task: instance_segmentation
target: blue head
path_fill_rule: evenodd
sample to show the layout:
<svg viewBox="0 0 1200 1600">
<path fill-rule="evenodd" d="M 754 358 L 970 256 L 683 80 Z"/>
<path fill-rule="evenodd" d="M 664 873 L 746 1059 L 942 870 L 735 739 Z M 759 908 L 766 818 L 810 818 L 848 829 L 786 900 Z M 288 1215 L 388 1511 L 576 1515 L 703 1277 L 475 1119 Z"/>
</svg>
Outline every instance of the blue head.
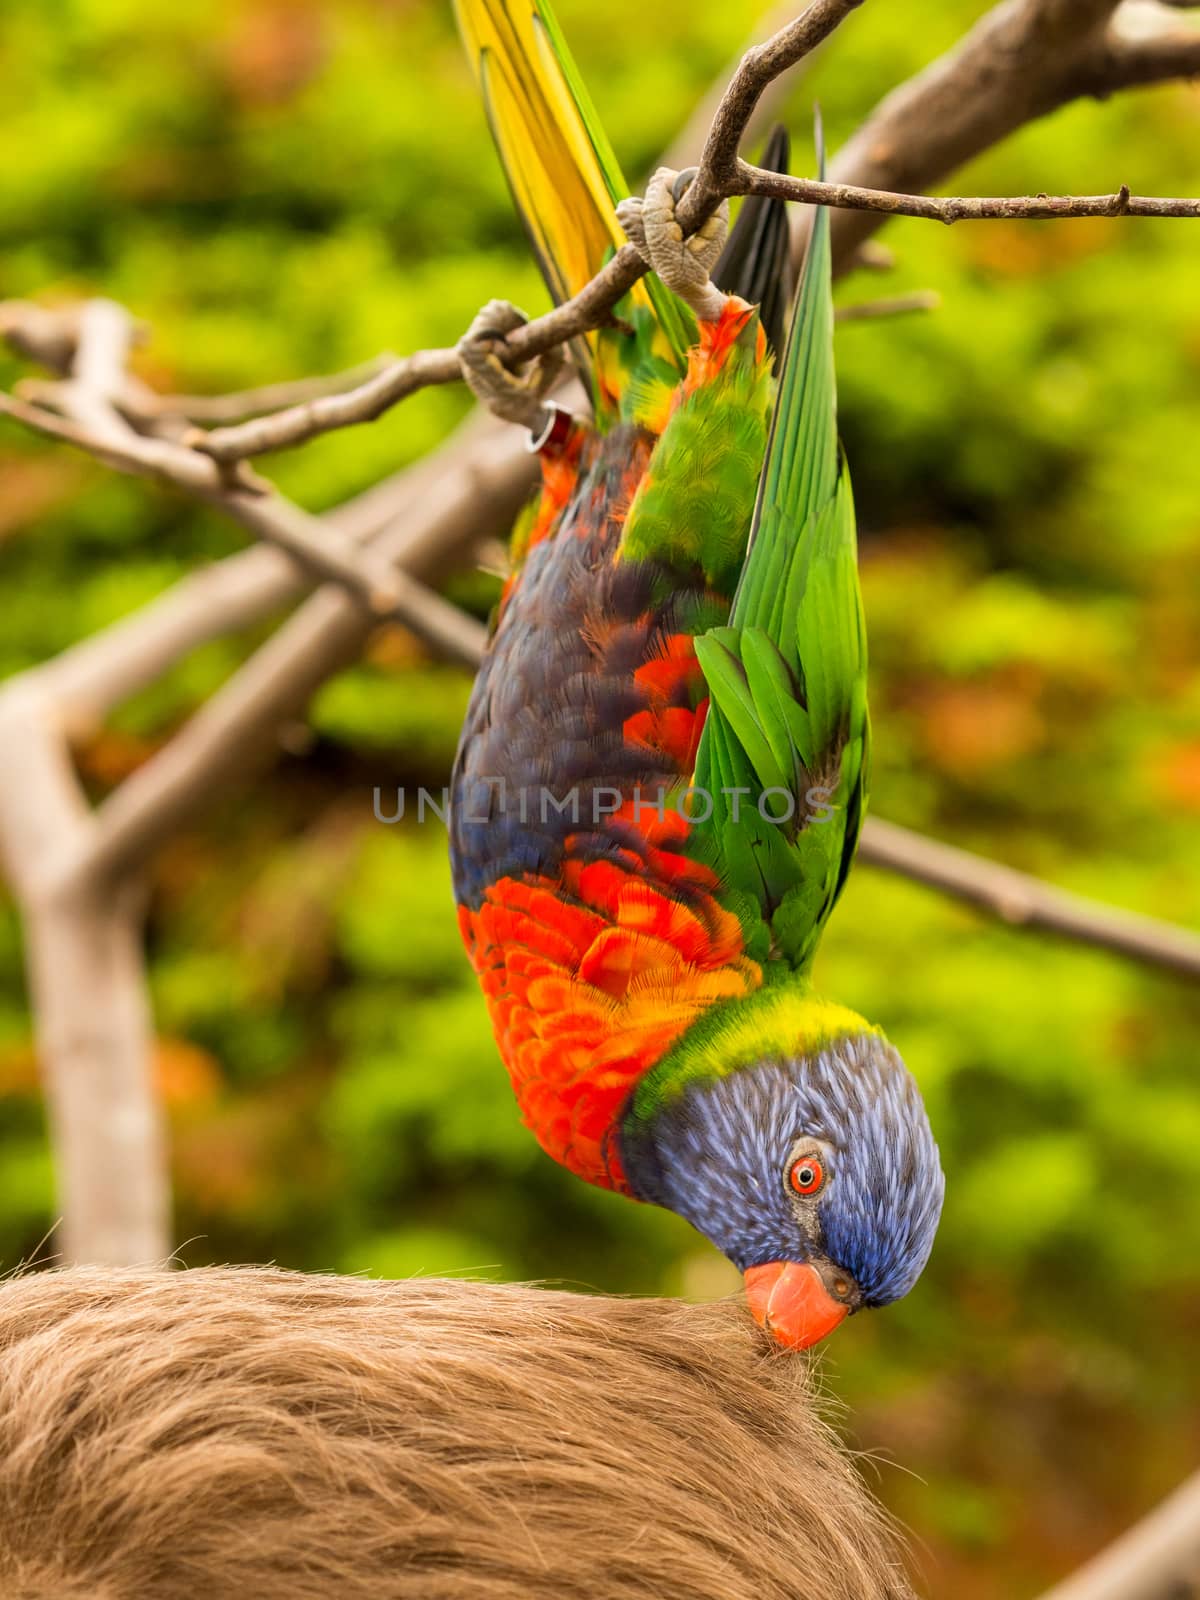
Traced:
<svg viewBox="0 0 1200 1600">
<path fill-rule="evenodd" d="M 802 1348 L 824 1336 L 851 1310 L 895 1301 L 914 1285 L 929 1256 L 941 1210 L 945 1182 L 919 1089 L 897 1053 L 883 1037 L 865 1027 L 841 1034 L 804 1054 L 765 1056 L 732 1066 L 726 1061 L 719 1075 L 691 1074 L 646 1105 L 634 1104 L 621 1129 L 622 1158 L 635 1195 L 678 1212 L 725 1253 L 745 1275 L 751 1309 L 781 1343 Z"/>
</svg>

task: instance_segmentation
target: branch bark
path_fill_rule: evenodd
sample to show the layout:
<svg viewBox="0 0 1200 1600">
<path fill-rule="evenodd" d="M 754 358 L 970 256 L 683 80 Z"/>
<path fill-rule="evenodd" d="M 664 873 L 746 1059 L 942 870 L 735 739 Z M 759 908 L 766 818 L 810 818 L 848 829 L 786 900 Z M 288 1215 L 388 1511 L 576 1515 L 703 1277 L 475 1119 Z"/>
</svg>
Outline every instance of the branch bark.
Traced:
<svg viewBox="0 0 1200 1600">
<path fill-rule="evenodd" d="M 800 17 L 746 52 L 718 105 L 701 157 L 696 178 L 679 207 L 677 218 L 686 235 L 700 225 L 722 199 L 737 192 L 731 185 L 737 175 L 739 150 L 749 124 L 767 87 L 819 46 L 863 0 L 815 0 Z"/>
<path fill-rule="evenodd" d="M 1124 184 L 1115 192 L 1099 196 L 935 197 L 869 189 L 853 185 L 804 180 L 739 163 L 737 192 L 773 196 L 805 203 L 825 205 L 836 209 L 915 217 L 949 224 L 973 220 L 1036 220 L 1108 217 L 1147 217 L 1200 218 L 1200 198 L 1174 199 L 1134 196 Z"/>
<path fill-rule="evenodd" d="M 89 848 L 93 822 L 51 703 L 36 682 L 17 680 L 0 691 L 0 855 L 24 917 L 28 976 L 54 1149 L 64 1258 L 118 1265 L 163 1261 L 169 1252 L 169 1191 L 162 1112 L 151 1076 L 151 1030 L 142 963 L 142 887 L 139 873 L 130 873 L 116 889 L 101 894 L 71 875 L 69 862 Z"/>
<path fill-rule="evenodd" d="M 249 477 L 244 466 L 226 467 L 178 441 L 140 434 L 119 408 L 126 385 L 124 363 L 131 340 L 132 321 L 123 310 L 109 302 L 95 301 L 81 307 L 76 369 L 72 376 L 53 383 L 39 382 L 40 406 L 0 393 L 0 410 L 29 428 L 69 444 L 121 470 L 160 479 L 220 509 L 266 543 L 278 547 L 316 578 L 337 582 L 355 597 L 375 621 L 398 620 L 441 654 L 469 663 L 476 640 L 476 625 L 408 577 L 396 572 L 369 547 L 364 550 L 271 489 L 263 480 Z"/>
<path fill-rule="evenodd" d="M 859 850 L 859 861 L 890 870 L 975 905 L 1011 925 L 1045 931 L 1188 977 L 1200 977 L 1200 935 L 1175 925 L 1126 911 L 1060 889 L 1037 878 L 874 817 L 865 824 Z"/>
<path fill-rule="evenodd" d="M 346 594 L 327 588 L 312 596 L 191 719 L 170 742 L 133 773 L 96 811 L 94 833 L 78 869 L 98 882 L 115 881 L 206 809 L 214 785 L 241 780 L 272 762 L 280 726 L 301 712 L 319 685 L 359 657 L 375 624 Z M 500 507 L 510 521 L 528 494 L 528 453 L 512 456 L 506 429 L 467 427 L 472 443 L 470 471 L 437 474 L 437 489 L 422 497 L 423 516 L 411 522 L 398 521 L 379 535 L 375 549 L 406 574 L 433 579 L 477 544 L 480 500 Z M 483 647 L 483 629 L 473 623 L 473 642 L 463 646 L 477 663 Z M 458 454 L 453 440 L 442 451 L 443 458 Z"/>
</svg>

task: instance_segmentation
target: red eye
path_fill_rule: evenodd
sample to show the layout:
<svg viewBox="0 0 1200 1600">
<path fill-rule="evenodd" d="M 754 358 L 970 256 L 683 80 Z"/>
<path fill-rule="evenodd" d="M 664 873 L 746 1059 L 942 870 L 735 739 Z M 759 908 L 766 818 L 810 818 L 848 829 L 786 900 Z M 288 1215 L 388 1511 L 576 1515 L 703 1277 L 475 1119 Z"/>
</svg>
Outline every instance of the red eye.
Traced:
<svg viewBox="0 0 1200 1600">
<path fill-rule="evenodd" d="M 789 1183 L 794 1192 L 802 1196 L 810 1196 L 816 1193 L 823 1187 L 824 1175 L 822 1164 L 815 1156 L 809 1155 L 800 1158 L 793 1163 L 789 1172 Z"/>
</svg>

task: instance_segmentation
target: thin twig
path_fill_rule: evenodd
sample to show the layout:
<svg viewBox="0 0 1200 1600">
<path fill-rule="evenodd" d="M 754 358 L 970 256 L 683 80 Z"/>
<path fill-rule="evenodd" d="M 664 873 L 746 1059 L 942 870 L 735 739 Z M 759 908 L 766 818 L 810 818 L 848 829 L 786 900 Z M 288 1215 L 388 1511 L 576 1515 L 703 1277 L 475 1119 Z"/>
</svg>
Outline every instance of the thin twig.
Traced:
<svg viewBox="0 0 1200 1600">
<path fill-rule="evenodd" d="M 811 52 L 829 36 L 863 0 L 815 0 L 800 16 L 762 43 L 746 51 L 717 108 L 700 160 L 697 178 L 679 205 L 678 219 L 685 234 L 695 230 L 722 199 L 739 192 L 729 186 L 736 173 L 739 150 L 748 125 L 767 86 Z"/>
<path fill-rule="evenodd" d="M 729 72 L 713 82 L 710 88 L 697 102 L 686 123 L 663 154 L 659 163 L 680 170 L 698 163 L 708 139 L 715 119 L 728 91 Z M 768 84 L 761 94 L 747 122 L 742 137 L 743 143 L 765 132 L 769 122 L 794 88 L 797 74 L 793 73 L 790 77 L 781 77 Z M 797 0 L 783 0 L 756 22 L 751 47 L 774 36 L 794 19 Z"/>
<path fill-rule="evenodd" d="M 184 418 L 198 425 L 224 425 L 356 389 L 390 367 L 398 359 L 390 352 L 384 352 L 371 360 L 334 374 L 275 383 L 219 395 L 174 394 L 153 397 L 152 410 L 155 415 Z"/>
<path fill-rule="evenodd" d="M 333 429 L 375 420 L 394 405 L 423 387 L 457 381 L 461 375 L 457 354 L 451 349 L 421 351 L 401 359 L 394 359 L 364 383 L 287 407 L 281 411 L 227 428 L 218 428 L 189 440 L 200 451 L 217 461 L 233 462 L 255 455 L 290 447 Z"/>
<path fill-rule="evenodd" d="M 859 849 L 859 861 L 882 867 L 972 903 L 1014 926 L 1043 929 L 1078 942 L 1093 945 L 1184 976 L 1200 977 L 1200 935 L 1185 928 L 1117 908 L 1057 888 L 1040 879 L 876 818 L 867 820 Z"/>
<path fill-rule="evenodd" d="M 925 312 L 939 309 L 942 303 L 940 293 L 932 290 L 921 290 L 890 297 L 881 297 L 866 301 L 852 303 L 836 308 L 834 320 L 840 323 L 872 320 Z"/>
<path fill-rule="evenodd" d="M 1095 196 L 941 197 L 895 193 L 794 177 L 739 163 L 737 192 L 770 196 L 842 209 L 877 212 L 939 221 L 945 224 L 977 220 L 1037 220 L 1112 217 L 1200 218 L 1200 198 L 1157 198 L 1132 195 L 1125 184 L 1113 193 Z"/>
</svg>

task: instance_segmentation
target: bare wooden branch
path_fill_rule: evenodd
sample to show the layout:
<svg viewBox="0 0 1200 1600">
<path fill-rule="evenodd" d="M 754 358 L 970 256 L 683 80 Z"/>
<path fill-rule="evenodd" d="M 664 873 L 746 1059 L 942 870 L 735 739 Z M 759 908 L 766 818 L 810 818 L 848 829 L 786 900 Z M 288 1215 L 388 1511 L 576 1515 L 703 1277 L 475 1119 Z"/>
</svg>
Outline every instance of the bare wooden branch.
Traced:
<svg viewBox="0 0 1200 1600">
<path fill-rule="evenodd" d="M 141 765 L 96 812 L 96 832 L 80 868 L 102 881 L 118 880 L 134 864 L 147 858 L 180 828 L 204 813 L 213 785 L 242 780 L 271 763 L 282 724 L 300 713 L 320 684 L 359 657 L 373 624 L 345 593 L 326 588 L 311 597 L 190 720 L 170 742 Z M 478 542 L 479 504 L 495 504 L 512 519 L 528 491 L 529 454 L 512 455 L 507 429 L 466 425 L 472 445 L 469 471 L 439 472 L 436 492 L 421 497 L 422 516 L 397 522 L 381 534 L 377 548 L 413 577 L 434 579 L 450 563 L 459 566 Z M 442 451 L 444 461 L 454 459 L 462 448 L 452 440 Z M 482 630 L 475 624 L 475 659 L 482 655 Z"/>
<path fill-rule="evenodd" d="M 1200 33 L 1167 18 L 1170 43 L 1160 50 L 1144 37 L 1138 47 L 1125 40 L 1115 0 L 1001 0 L 951 50 L 885 97 L 832 160 L 829 175 L 833 183 L 892 193 L 920 194 L 945 181 L 957 168 L 997 144 L 1019 128 L 1080 97 L 1098 96 L 1200 72 Z M 836 271 L 845 268 L 888 213 L 881 210 L 841 210 L 831 220 Z M 805 214 L 793 215 L 794 254 L 800 255 L 808 231 Z"/>
<path fill-rule="evenodd" d="M 197 425 L 221 425 L 230 424 L 284 408 L 303 404 L 356 389 L 390 367 L 397 359 L 391 352 L 385 352 L 370 360 L 338 373 L 271 384 L 220 395 L 149 395 L 151 414 L 183 418 Z"/>
<path fill-rule="evenodd" d="M 70 853 L 86 848 L 92 819 L 55 722 L 53 711 L 35 685 L 17 682 L 0 691 L 0 855 L 24 916 L 27 964 L 39 1059 L 44 1075 L 55 1150 L 63 1258 L 115 1265 L 164 1261 L 169 1251 L 169 1196 L 163 1118 L 151 1075 L 151 1029 L 141 957 L 142 897 L 138 878 L 128 878 L 115 893 L 96 895 L 61 875 Z"/>
<path fill-rule="evenodd" d="M 261 544 L 188 574 L 156 598 L 24 676 L 37 680 L 69 740 L 89 735 L 109 712 L 146 687 L 199 646 L 215 638 L 245 630 L 280 612 L 313 585 L 313 576 L 276 547 Z M 371 542 L 428 495 L 436 495 L 441 471 L 438 453 L 395 475 L 328 513 L 323 521 L 356 546 Z M 461 428 L 443 448 L 487 457 L 501 437 L 507 444 L 510 432 L 482 415 Z M 448 546 L 449 565 L 428 568 L 437 578 L 464 559 L 465 544 Z M 525 452 L 519 466 L 530 471 L 532 460 Z"/>
<path fill-rule="evenodd" d="M 1115 16 L 1113 25 L 1102 43 L 1081 68 L 1081 82 L 1089 93 L 1101 98 L 1111 92 L 1114 86 L 1122 88 L 1153 85 L 1168 80 L 1200 74 L 1200 30 L 1171 19 L 1157 26 L 1145 20 L 1156 8 L 1148 4 L 1144 10 L 1137 0 L 1127 0 Z"/>
<path fill-rule="evenodd" d="M 375 420 L 395 404 L 423 387 L 457 381 L 461 374 L 454 350 L 430 350 L 392 361 L 373 377 L 349 390 L 303 401 L 279 412 L 232 427 L 214 430 L 193 440 L 196 448 L 215 460 L 233 462 L 255 455 L 289 447 L 333 429 Z"/>
<path fill-rule="evenodd" d="M 210 640 L 251 627 L 293 602 L 305 589 L 305 575 L 281 552 L 261 545 L 191 572 L 151 602 L 25 675 L 41 684 L 48 705 L 69 742 L 91 735 L 109 712 L 158 680 L 179 661 Z"/>
<path fill-rule="evenodd" d="M 936 290 L 920 290 L 891 297 L 882 297 L 837 307 L 834 320 L 838 323 L 864 321 L 926 312 L 938 309 L 942 305 L 941 297 Z"/>
<path fill-rule="evenodd" d="M 56 1154 L 56 1176 L 63 1218 L 63 1253 L 67 1258 L 114 1264 L 164 1260 L 169 1252 L 169 1193 L 162 1109 L 152 1079 L 150 1022 L 142 956 L 142 894 L 140 864 L 102 892 L 72 873 L 73 864 L 90 846 L 95 825 L 69 754 L 63 726 L 46 692 L 46 680 L 30 674 L 0 689 L 0 851 L 24 915 L 28 972 Z M 73 327 L 35 322 L 28 337 L 66 363 L 62 400 L 73 428 L 92 431 L 105 446 L 126 426 L 112 409 L 112 396 L 122 386 L 125 359 L 137 332 L 131 320 L 113 303 L 96 300 L 81 308 Z"/>
<path fill-rule="evenodd" d="M 217 506 L 258 537 L 286 552 L 316 577 L 334 581 L 354 595 L 377 620 L 397 615 L 402 603 L 394 574 L 368 550 L 361 552 L 329 531 L 320 521 L 277 494 L 262 495 L 239 490 L 204 492 L 201 497 Z"/>
<path fill-rule="evenodd" d="M 837 28 L 863 0 L 815 0 L 797 19 L 746 52 L 718 105 L 703 151 L 697 176 L 679 208 L 678 221 L 686 234 L 699 226 L 722 199 L 739 191 L 730 186 L 736 176 L 740 146 L 748 125 L 767 86 L 809 54 Z"/>
<path fill-rule="evenodd" d="M 1120 909 L 1059 889 L 1037 878 L 876 818 L 867 820 L 859 849 L 859 861 L 891 870 L 976 905 L 1012 925 L 1047 931 L 1189 977 L 1200 977 L 1200 933 Z"/>
<path fill-rule="evenodd" d="M 971 220 L 1035 220 L 1129 216 L 1146 217 L 1200 218 L 1200 198 L 1169 199 L 1134 196 L 1124 184 L 1114 193 L 1096 196 L 938 197 L 873 190 L 852 185 L 801 179 L 738 163 L 738 192 L 765 195 L 837 208 L 922 218 L 949 224 Z"/>
<path fill-rule="evenodd" d="M 194 493 L 221 493 L 230 480 L 223 482 L 218 465 L 202 454 L 160 438 L 146 437 L 127 427 L 116 409 L 98 408 L 94 398 L 72 381 L 51 385 L 39 382 L 36 392 L 45 399 L 53 389 L 65 414 L 59 416 L 43 405 L 33 405 L 26 399 L 0 392 L 0 411 L 29 429 L 68 444 L 119 470 L 174 485 Z"/>
<path fill-rule="evenodd" d="M 78 306 L 67 309 L 44 307 L 28 301 L 2 301 L 0 305 L 0 335 L 16 353 L 63 376 L 69 372 L 78 339 Z"/>
<path fill-rule="evenodd" d="M 727 91 L 729 75 L 726 71 L 698 101 L 687 122 L 661 157 L 660 164 L 679 170 L 698 164 Z M 768 83 L 760 94 L 747 122 L 742 137 L 743 143 L 765 133 L 770 122 L 789 94 L 793 91 L 798 73 L 794 71 L 789 75 L 782 75 Z M 794 20 L 797 0 L 782 0 L 757 22 L 749 48 L 776 35 Z"/>
<path fill-rule="evenodd" d="M 139 434 L 118 407 L 134 325 L 126 312 L 109 301 L 94 301 L 81 308 L 78 355 L 72 376 L 39 388 L 45 402 L 53 402 L 65 415 L 0 392 L 0 411 L 27 426 L 84 451 L 124 471 L 151 477 L 189 491 L 220 509 L 265 542 L 280 548 L 316 577 L 339 583 L 360 601 L 374 620 L 397 619 L 437 650 L 455 659 L 469 659 L 475 637 L 468 619 L 415 582 L 400 575 L 369 549 L 364 551 L 281 496 L 239 464 L 233 472 L 182 443 Z"/>
<path fill-rule="evenodd" d="M 83 718 L 100 714 L 199 639 L 229 623 L 221 610 L 203 619 L 195 601 L 215 598 L 214 584 L 201 574 L 135 619 L 0 689 L 0 853 L 24 915 L 28 972 L 53 1131 L 65 1258 L 112 1264 L 165 1261 L 170 1251 L 169 1194 L 162 1112 L 151 1072 L 152 1037 L 142 955 L 143 852 L 131 852 L 113 873 L 105 873 L 103 820 L 88 809 L 67 745 Z M 219 475 L 217 464 L 170 443 L 141 437 L 118 406 L 129 387 L 124 365 L 138 331 L 129 316 L 111 302 L 95 301 L 66 314 L 22 316 L 22 308 L 4 307 L 6 331 L 32 355 L 48 358 L 63 375 L 50 396 L 63 415 L 2 396 L 4 409 L 34 426 L 135 471 L 163 462 L 169 482 L 183 460 Z M 275 497 L 198 485 L 195 491 L 319 569 L 355 545 L 352 527 L 339 534 Z M 481 626 L 371 556 L 367 573 L 380 573 L 397 610 L 454 656 L 476 659 L 481 645 Z M 256 604 L 284 601 L 294 590 L 294 577 L 265 551 L 254 551 L 217 579 L 238 578 L 250 558 L 267 556 Z M 341 580 L 358 579 L 360 570 L 348 557 Z M 364 610 L 343 599 L 355 629 Z M 212 791 L 199 776 L 200 793 Z"/>
<path fill-rule="evenodd" d="M 1190 1600 L 1200 1592 L 1200 1473 L 1195 1473 L 1142 1520 L 1092 1560 L 1047 1593 L 1041 1600 Z"/>
</svg>

